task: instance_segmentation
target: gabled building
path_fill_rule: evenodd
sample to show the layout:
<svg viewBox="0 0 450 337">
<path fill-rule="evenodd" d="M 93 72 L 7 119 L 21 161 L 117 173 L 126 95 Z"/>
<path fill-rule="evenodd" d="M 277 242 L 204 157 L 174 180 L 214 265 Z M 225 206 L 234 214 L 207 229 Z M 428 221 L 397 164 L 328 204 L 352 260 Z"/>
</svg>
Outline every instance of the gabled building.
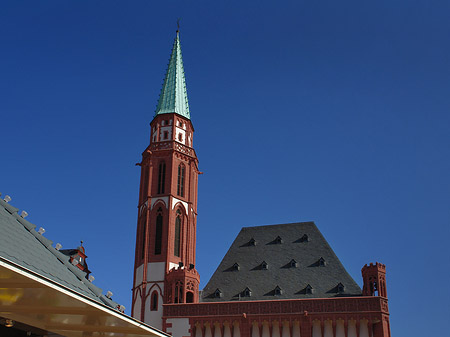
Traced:
<svg viewBox="0 0 450 337">
<path fill-rule="evenodd" d="M 347 272 L 314 223 L 310 222 L 243 228 L 203 291 L 199 291 L 199 275 L 195 267 L 195 253 L 197 206 L 198 161 L 193 145 L 193 127 L 190 116 L 178 30 L 154 118 L 151 122 L 150 143 L 142 155 L 134 278 L 132 304 L 132 316 L 178 337 L 389 337 L 390 333 L 384 265 L 379 263 L 364 266 L 362 270 L 364 285 L 362 290 Z"/>
</svg>

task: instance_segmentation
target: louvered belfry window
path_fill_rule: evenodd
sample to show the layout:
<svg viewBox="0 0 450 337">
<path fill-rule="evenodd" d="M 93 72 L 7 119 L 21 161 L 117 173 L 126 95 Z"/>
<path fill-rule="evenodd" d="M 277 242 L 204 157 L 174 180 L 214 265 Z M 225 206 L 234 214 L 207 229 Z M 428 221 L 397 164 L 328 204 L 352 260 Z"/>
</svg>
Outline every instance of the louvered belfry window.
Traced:
<svg viewBox="0 0 450 337">
<path fill-rule="evenodd" d="M 164 194 L 165 190 L 165 175 L 166 167 L 165 162 L 161 162 L 159 166 L 158 179 L 158 194 Z"/>
<path fill-rule="evenodd" d="M 155 255 L 157 255 L 161 254 L 162 240 L 163 219 L 162 210 L 160 207 L 157 212 L 156 222 L 155 241 Z"/>
<path fill-rule="evenodd" d="M 177 195 L 183 197 L 184 197 L 184 191 L 185 173 L 185 166 L 181 164 L 178 167 L 178 171 L 177 190 Z"/>
</svg>

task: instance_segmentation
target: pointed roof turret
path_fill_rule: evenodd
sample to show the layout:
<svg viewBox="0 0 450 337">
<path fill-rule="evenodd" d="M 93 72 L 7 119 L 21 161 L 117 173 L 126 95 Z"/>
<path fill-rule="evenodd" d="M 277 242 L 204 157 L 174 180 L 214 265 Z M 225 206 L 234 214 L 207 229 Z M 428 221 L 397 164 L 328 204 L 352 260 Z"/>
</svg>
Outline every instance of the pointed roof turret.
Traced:
<svg viewBox="0 0 450 337">
<path fill-rule="evenodd" d="M 166 74 L 155 113 L 155 117 L 157 115 L 168 113 L 176 113 L 186 118 L 190 119 L 190 114 L 186 88 L 184 70 L 178 29 L 177 34 L 173 46 Z"/>
</svg>

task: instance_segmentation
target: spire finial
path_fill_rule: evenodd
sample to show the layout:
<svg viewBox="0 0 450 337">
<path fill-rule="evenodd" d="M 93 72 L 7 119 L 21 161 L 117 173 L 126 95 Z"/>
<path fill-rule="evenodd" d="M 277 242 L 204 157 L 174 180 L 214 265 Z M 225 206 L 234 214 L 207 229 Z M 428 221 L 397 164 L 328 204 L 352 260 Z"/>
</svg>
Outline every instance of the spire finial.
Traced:
<svg viewBox="0 0 450 337">
<path fill-rule="evenodd" d="M 176 32 L 178 35 L 180 27 L 180 22 L 181 18 L 177 18 L 177 28 Z"/>
<path fill-rule="evenodd" d="M 83 245 L 83 240 L 81 240 L 80 242 L 81 244 L 81 248 Z"/>
</svg>

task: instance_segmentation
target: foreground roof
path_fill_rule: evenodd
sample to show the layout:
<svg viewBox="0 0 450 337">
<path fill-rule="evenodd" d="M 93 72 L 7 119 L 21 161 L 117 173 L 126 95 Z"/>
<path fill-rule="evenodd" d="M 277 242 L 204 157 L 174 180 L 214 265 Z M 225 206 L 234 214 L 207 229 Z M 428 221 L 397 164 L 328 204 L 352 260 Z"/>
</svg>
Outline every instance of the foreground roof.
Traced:
<svg viewBox="0 0 450 337">
<path fill-rule="evenodd" d="M 86 279 L 86 274 L 82 271 L 69 263 L 69 258 L 64 254 L 60 252 L 53 246 L 53 242 L 37 231 L 35 225 L 26 220 L 18 214 L 18 209 L 0 199 L 0 256 L 11 262 L 43 276 L 91 299 L 114 308 L 119 305 L 102 294 L 102 290 Z"/>
<path fill-rule="evenodd" d="M 178 30 L 173 46 L 166 74 L 156 110 L 155 116 L 160 114 L 171 113 L 176 113 L 186 118 L 190 119 L 190 114 L 186 88 L 185 77 L 179 35 Z"/>
<path fill-rule="evenodd" d="M 201 302 L 209 302 L 243 300 L 247 301 L 283 299 L 324 298 L 343 296 L 360 296 L 362 291 L 345 269 L 327 242 L 313 222 L 298 223 L 251 227 L 243 227 L 210 280 L 203 290 L 201 298 Z"/>
<path fill-rule="evenodd" d="M 102 335 L 127 337 L 150 336 L 167 336 L 167 335 L 122 313 L 118 304 L 102 294 L 102 290 L 86 279 L 86 274 L 69 262 L 69 257 L 56 249 L 51 241 L 35 230 L 36 226 L 26 220 L 18 214 L 18 210 L 0 198 L 0 318 L 12 319 L 20 324 L 39 329 L 44 336 L 49 332 L 71 337 L 84 336 L 88 333 L 93 336 Z"/>
</svg>

